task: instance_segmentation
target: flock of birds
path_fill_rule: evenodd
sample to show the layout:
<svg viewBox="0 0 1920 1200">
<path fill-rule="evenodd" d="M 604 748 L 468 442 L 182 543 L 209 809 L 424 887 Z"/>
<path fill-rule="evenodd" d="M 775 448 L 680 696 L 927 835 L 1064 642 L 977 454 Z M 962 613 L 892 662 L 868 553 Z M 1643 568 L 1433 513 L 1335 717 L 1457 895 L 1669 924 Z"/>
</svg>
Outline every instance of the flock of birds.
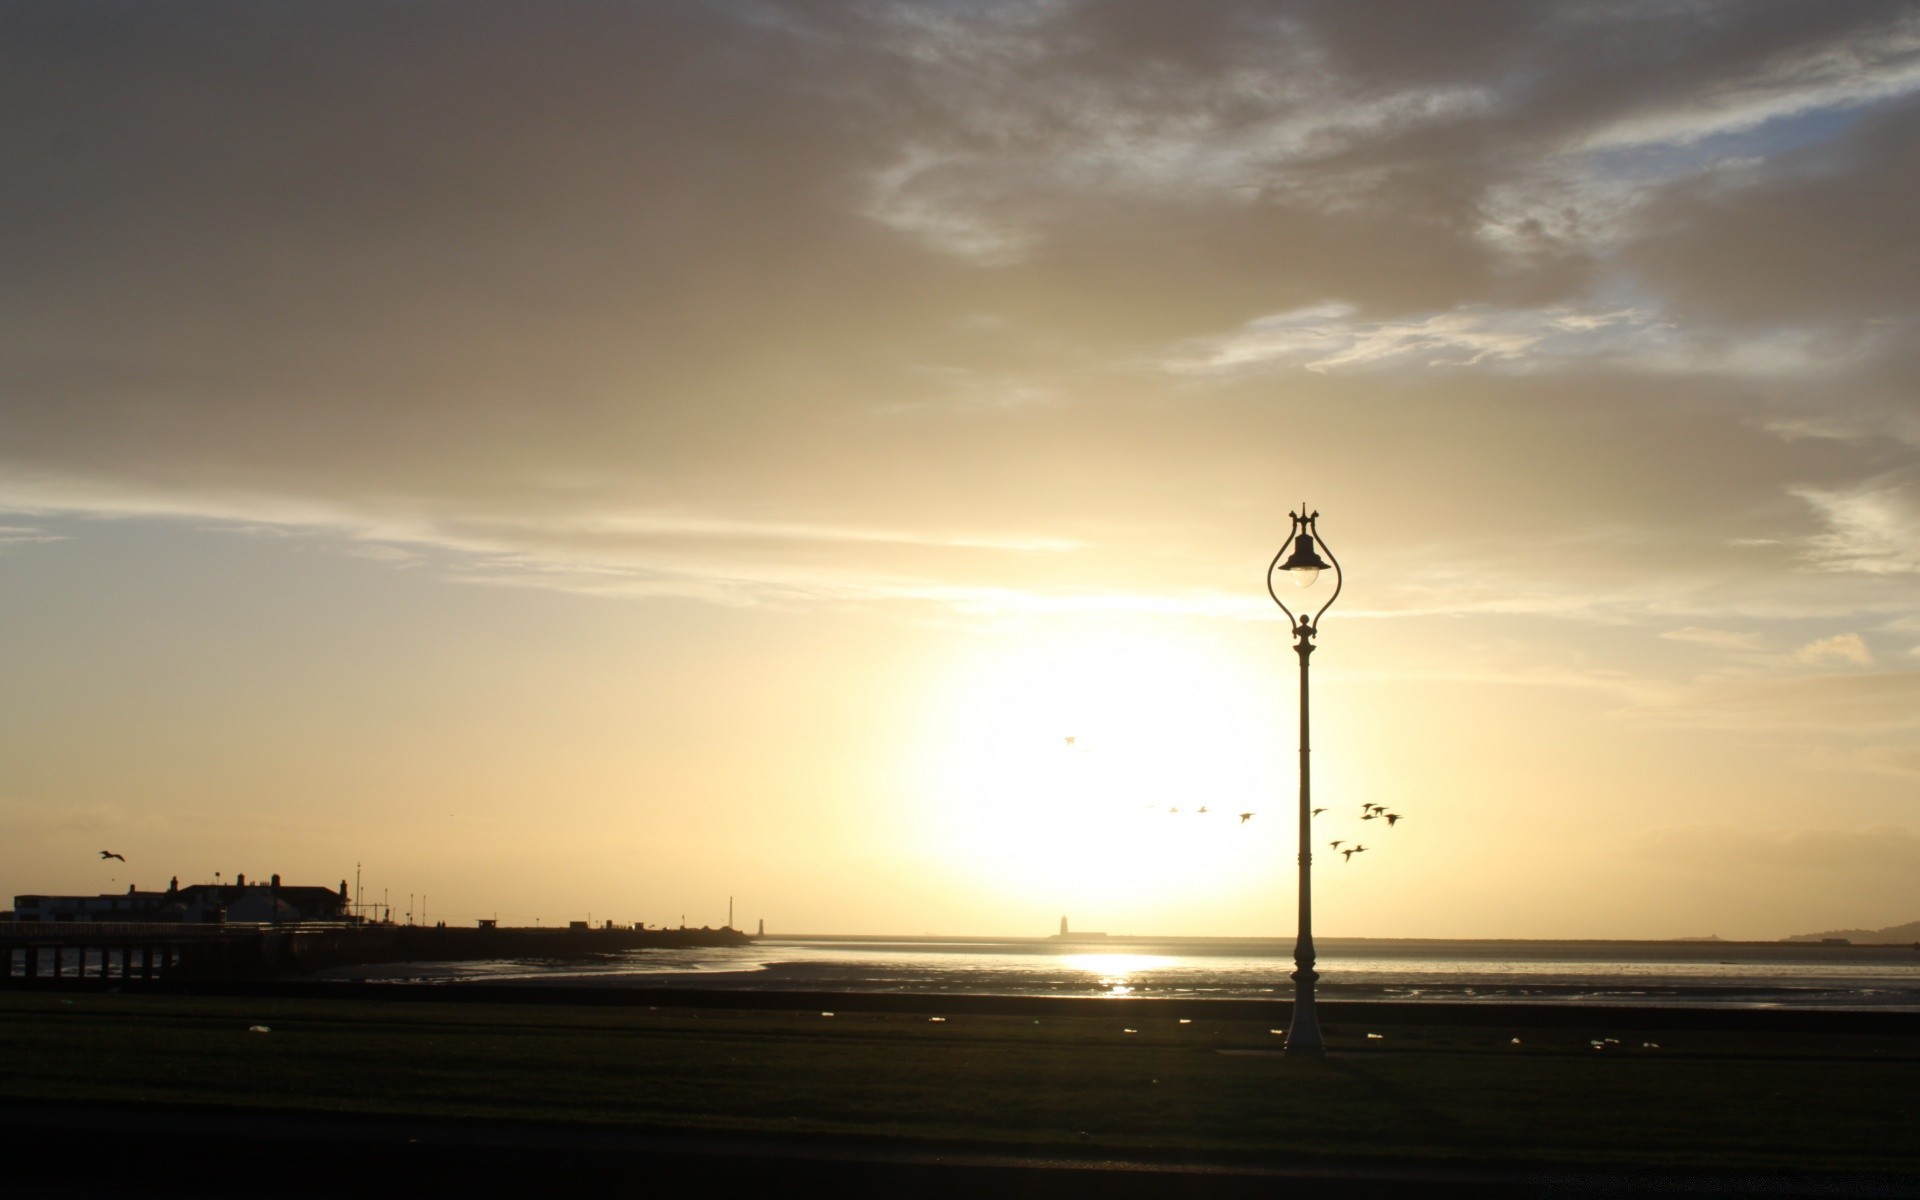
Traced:
<svg viewBox="0 0 1920 1200">
<path fill-rule="evenodd" d="M 1391 811 L 1383 804 L 1366 803 L 1362 805 L 1361 820 L 1384 820 L 1390 829 L 1404 818 L 1401 814 Z M 1349 839 L 1335 839 L 1329 842 L 1330 848 L 1343 856 L 1343 861 L 1350 861 L 1354 854 L 1366 852 L 1370 848 L 1354 840 L 1349 846 Z M 1251 811 L 1238 813 L 1239 822 L 1244 825 L 1259 813 Z M 1310 816 L 1317 817 L 1330 810 L 1326 807 L 1315 807 L 1310 810 Z M 1195 814 L 1207 814 L 1211 810 L 1206 806 L 1200 806 L 1192 810 Z M 1166 810 L 1170 815 L 1179 814 L 1182 810 L 1177 806 L 1171 806 Z M 1148 808 L 1157 808 L 1155 804 Z"/>
<path fill-rule="evenodd" d="M 1384 819 L 1390 829 L 1396 825 L 1399 820 L 1404 819 L 1400 814 L 1389 811 L 1385 805 L 1367 803 L 1362 806 L 1361 820 Z M 1347 846 L 1347 839 L 1334 839 L 1329 844 L 1333 850 L 1343 855 L 1343 861 L 1351 861 L 1353 854 L 1365 852 L 1370 848 L 1356 841 L 1351 845 Z M 1312 815 L 1316 816 L 1328 810 L 1324 808 L 1312 809 Z"/>
<path fill-rule="evenodd" d="M 1385 804 L 1365 803 L 1361 806 L 1361 821 L 1384 820 L 1389 829 L 1395 827 L 1400 820 L 1405 819 L 1402 814 L 1390 811 Z M 1366 852 L 1371 849 L 1357 840 L 1343 839 L 1332 840 L 1329 844 L 1331 849 L 1343 856 L 1343 861 L 1350 862 L 1353 855 Z M 1243 825 L 1258 815 L 1256 811 L 1238 812 L 1239 823 Z M 1325 806 L 1310 809 L 1310 816 L 1316 818 L 1331 810 Z M 1196 815 L 1208 814 L 1211 810 L 1203 804 L 1191 810 Z M 1183 810 L 1178 806 L 1169 806 L 1165 811 L 1170 815 L 1180 814 Z M 1076 744 L 1076 737 L 1068 736 L 1063 740 L 1070 747 Z M 1157 809 L 1159 805 L 1147 805 L 1151 809 Z"/>
</svg>

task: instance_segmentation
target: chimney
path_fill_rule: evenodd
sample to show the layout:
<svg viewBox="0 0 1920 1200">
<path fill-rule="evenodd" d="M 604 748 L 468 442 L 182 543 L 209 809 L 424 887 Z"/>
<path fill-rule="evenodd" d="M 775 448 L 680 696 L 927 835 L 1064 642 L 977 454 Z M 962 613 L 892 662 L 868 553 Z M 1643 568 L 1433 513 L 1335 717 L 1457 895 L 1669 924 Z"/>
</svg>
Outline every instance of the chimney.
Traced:
<svg viewBox="0 0 1920 1200">
<path fill-rule="evenodd" d="M 244 889 L 246 886 L 246 881 L 244 873 L 236 874 L 236 879 L 235 886 Z"/>
<path fill-rule="evenodd" d="M 276 873 L 271 876 L 270 885 L 273 889 L 279 889 L 281 885 L 281 879 L 280 874 Z"/>
</svg>

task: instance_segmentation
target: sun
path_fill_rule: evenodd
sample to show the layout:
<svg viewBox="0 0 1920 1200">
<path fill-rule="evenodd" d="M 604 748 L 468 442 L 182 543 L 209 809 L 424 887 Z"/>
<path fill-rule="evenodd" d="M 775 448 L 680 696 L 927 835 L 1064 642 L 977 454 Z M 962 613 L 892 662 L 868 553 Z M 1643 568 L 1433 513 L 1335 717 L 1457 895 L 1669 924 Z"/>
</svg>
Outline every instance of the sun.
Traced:
<svg viewBox="0 0 1920 1200">
<path fill-rule="evenodd" d="M 1147 624 L 1086 630 L 1055 630 L 1011 639 L 994 654 L 966 663 L 941 684 L 931 705 L 911 773 L 928 846 L 945 865 L 983 886 L 1064 911 L 1139 921 L 1172 900 L 1190 906 L 1231 895 L 1272 874 L 1279 813 L 1242 822 L 1239 813 L 1272 811 L 1276 788 L 1274 687 L 1214 641 Z"/>
</svg>

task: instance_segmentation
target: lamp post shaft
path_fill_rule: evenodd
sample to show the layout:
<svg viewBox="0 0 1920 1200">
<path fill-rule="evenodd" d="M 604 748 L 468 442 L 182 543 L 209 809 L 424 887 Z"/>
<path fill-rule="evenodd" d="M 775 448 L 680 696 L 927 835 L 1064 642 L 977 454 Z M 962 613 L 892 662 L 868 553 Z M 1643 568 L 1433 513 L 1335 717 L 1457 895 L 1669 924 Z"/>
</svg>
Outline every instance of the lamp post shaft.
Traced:
<svg viewBox="0 0 1920 1200">
<path fill-rule="evenodd" d="M 1320 1056 L 1325 1052 L 1315 1009 L 1316 956 L 1312 933 L 1311 881 L 1312 847 L 1309 662 L 1314 629 L 1304 618 L 1294 630 L 1300 671 L 1299 722 L 1299 776 L 1298 931 L 1295 949 L 1295 998 L 1285 1046 L 1288 1055 Z"/>
<path fill-rule="evenodd" d="M 1270 597 L 1292 623 L 1300 674 L 1299 716 L 1298 931 L 1295 949 L 1295 999 L 1285 1045 L 1286 1054 L 1320 1057 L 1325 1051 L 1315 1008 L 1316 958 L 1312 932 L 1312 838 L 1309 662 L 1320 618 L 1339 596 L 1343 582 L 1338 561 L 1319 537 L 1317 527 L 1318 512 L 1304 506 L 1290 514 L 1292 522 L 1287 541 L 1268 567 L 1266 586 Z M 1330 568 L 1336 582 L 1332 593 L 1310 617 L 1304 610 L 1297 616 L 1274 589 L 1275 572 L 1289 575 L 1295 584 L 1306 587 Z"/>
</svg>

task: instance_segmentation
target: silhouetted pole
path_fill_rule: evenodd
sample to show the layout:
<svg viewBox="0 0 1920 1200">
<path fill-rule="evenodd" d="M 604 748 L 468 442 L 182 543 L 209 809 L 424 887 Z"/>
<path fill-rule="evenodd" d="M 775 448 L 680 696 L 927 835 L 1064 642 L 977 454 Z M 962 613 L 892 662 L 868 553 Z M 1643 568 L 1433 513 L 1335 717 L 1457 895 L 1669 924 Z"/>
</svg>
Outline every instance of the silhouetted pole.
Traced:
<svg viewBox="0 0 1920 1200">
<path fill-rule="evenodd" d="M 1299 660 L 1299 704 L 1298 927 L 1295 951 L 1295 1003 L 1286 1043 L 1287 1053 L 1322 1053 L 1323 1045 L 1315 1011 L 1316 953 L 1312 935 L 1312 899 L 1311 876 L 1312 861 L 1309 661 L 1314 647 L 1311 639 L 1313 631 L 1303 620 L 1295 629 L 1295 650 Z"/>
<path fill-rule="evenodd" d="M 1318 552 L 1327 548 L 1317 533 L 1317 511 L 1309 513 L 1303 503 L 1299 512 L 1290 514 L 1293 523 L 1288 538 L 1291 554 L 1285 545 L 1270 563 L 1266 581 L 1270 596 L 1293 623 L 1294 646 L 1299 662 L 1298 930 L 1295 951 L 1295 1000 L 1285 1046 L 1287 1054 L 1318 1056 L 1325 1052 L 1315 1008 L 1316 956 L 1312 933 L 1311 865 L 1312 861 L 1309 662 L 1319 619 L 1338 596 L 1342 580 L 1336 558 L 1329 564 Z M 1333 569 L 1336 583 L 1332 594 L 1312 617 L 1296 616 L 1273 588 L 1274 573 L 1283 571 L 1292 583 L 1303 590 L 1313 586 L 1322 570 Z"/>
</svg>

